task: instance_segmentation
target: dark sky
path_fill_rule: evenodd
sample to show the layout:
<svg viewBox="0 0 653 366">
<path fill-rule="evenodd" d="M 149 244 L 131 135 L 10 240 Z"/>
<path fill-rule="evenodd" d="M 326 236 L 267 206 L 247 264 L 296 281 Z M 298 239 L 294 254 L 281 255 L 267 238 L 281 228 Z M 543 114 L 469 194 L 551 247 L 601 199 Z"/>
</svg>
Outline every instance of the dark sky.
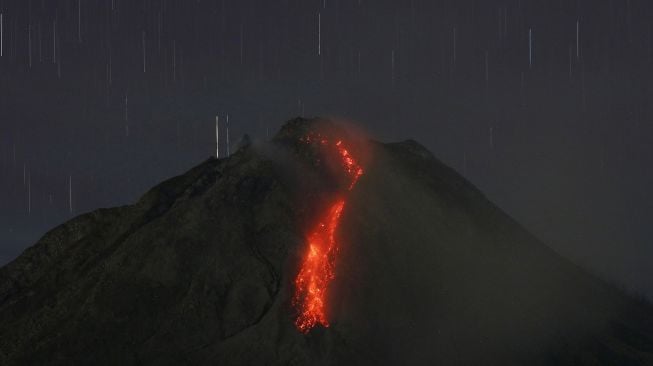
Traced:
<svg viewBox="0 0 653 366">
<path fill-rule="evenodd" d="M 652 50 L 653 4 L 647 0 L 444 0 L 174 0 L 0 0 L 2 39 L 0 62 L 0 264 L 8 262 L 53 226 L 91 209 L 131 203 L 150 187 L 197 164 L 215 152 L 214 119 L 229 116 L 233 141 L 246 132 L 260 140 L 275 132 L 282 122 L 296 116 L 340 116 L 355 119 L 375 138 L 390 141 L 415 138 L 471 180 L 496 203 L 559 252 L 596 273 L 633 290 L 653 297 L 653 203 Z"/>
</svg>

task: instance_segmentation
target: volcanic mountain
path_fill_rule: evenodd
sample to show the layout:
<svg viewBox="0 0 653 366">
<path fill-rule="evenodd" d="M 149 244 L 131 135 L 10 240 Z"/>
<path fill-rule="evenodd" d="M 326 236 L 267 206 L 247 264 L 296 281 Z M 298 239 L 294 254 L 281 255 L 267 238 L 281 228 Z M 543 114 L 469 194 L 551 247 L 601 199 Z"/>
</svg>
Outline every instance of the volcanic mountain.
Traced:
<svg viewBox="0 0 653 366">
<path fill-rule="evenodd" d="M 98 210 L 78 217 L 50 231 L 39 242 L 0 270 L 0 365 L 330 365 L 379 364 L 400 365 L 653 365 L 653 308 L 598 279 L 556 254 L 484 197 L 480 191 L 414 141 L 387 144 L 370 141 L 329 120 L 296 119 L 288 122 L 270 143 L 245 143 L 229 158 L 210 160 L 153 188 L 133 205 Z"/>
</svg>

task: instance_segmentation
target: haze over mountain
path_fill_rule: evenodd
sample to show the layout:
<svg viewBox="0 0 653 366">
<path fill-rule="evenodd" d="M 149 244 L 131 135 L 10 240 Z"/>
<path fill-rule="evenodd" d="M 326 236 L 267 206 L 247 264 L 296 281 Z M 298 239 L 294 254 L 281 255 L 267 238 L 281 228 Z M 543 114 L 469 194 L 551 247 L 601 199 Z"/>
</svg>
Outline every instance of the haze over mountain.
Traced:
<svg viewBox="0 0 653 366">
<path fill-rule="evenodd" d="M 604 283 L 555 253 L 484 197 L 479 190 L 413 140 L 386 144 L 369 140 L 332 121 L 297 119 L 288 122 L 270 143 L 245 143 L 227 159 L 210 159 L 182 175 L 155 186 L 133 205 L 98 210 L 78 217 L 50 231 L 39 242 L 0 270 L 0 364 L 114 364 L 227 365 L 254 364 L 297 365 L 334 364 L 542 365 L 653 364 L 653 308 Z M 306 235 L 328 203 L 341 194 L 341 182 L 328 155 L 303 140 L 311 132 L 345 141 L 366 171 L 348 194 L 335 236 L 339 245 L 335 261 L 335 276 L 328 288 L 325 305 L 330 327 L 317 326 L 306 333 L 299 332 L 294 322 L 298 312 L 292 301 L 298 269 L 306 253 Z"/>
</svg>

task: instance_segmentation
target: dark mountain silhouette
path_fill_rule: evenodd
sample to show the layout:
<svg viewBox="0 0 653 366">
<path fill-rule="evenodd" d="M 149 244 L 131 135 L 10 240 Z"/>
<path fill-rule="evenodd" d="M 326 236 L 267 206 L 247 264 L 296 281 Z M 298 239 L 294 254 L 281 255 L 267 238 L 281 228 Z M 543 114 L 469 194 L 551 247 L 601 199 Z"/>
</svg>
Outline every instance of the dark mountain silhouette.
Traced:
<svg viewBox="0 0 653 366">
<path fill-rule="evenodd" d="M 414 141 L 388 144 L 366 141 L 329 121 L 296 119 L 287 123 L 271 143 L 246 143 L 228 159 L 212 159 L 152 189 L 133 205 L 99 210 L 78 217 L 50 231 L 39 242 L 0 270 L 0 365 L 37 364 L 88 365 L 310 365 L 329 364 L 546 365 L 653 365 L 653 308 L 594 277 L 557 255 L 485 198 L 476 188 Z M 326 298 L 330 327 L 317 326 L 305 335 L 295 327 L 294 280 L 306 248 L 306 232 L 341 184 L 328 159 L 300 139 L 312 130 L 352 141 L 352 153 L 362 160 L 366 172 L 349 194 L 336 235 L 340 244 L 335 273 Z"/>
</svg>

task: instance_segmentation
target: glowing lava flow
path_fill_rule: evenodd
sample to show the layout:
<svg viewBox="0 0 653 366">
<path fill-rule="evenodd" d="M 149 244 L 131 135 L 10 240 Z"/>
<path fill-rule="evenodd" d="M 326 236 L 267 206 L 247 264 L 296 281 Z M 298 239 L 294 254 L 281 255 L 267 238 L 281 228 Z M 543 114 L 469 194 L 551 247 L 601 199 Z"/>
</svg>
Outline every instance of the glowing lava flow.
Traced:
<svg viewBox="0 0 653 366">
<path fill-rule="evenodd" d="M 345 203 L 345 199 L 341 197 L 335 200 L 321 218 L 318 225 L 308 234 L 308 250 L 303 261 L 299 272 L 295 280 L 295 294 L 292 301 L 298 311 L 298 315 L 295 324 L 301 332 L 307 333 L 318 324 L 328 328 L 329 323 L 325 313 L 326 293 L 329 282 L 334 278 L 335 257 L 338 251 L 338 244 L 335 239 L 335 235 Z M 345 147 L 342 141 L 338 141 L 334 144 L 330 144 L 329 140 L 319 136 L 308 136 L 304 141 L 308 143 L 316 142 L 326 147 L 335 149 L 341 159 L 343 169 L 350 182 L 348 190 L 352 189 L 364 171 Z"/>
</svg>

